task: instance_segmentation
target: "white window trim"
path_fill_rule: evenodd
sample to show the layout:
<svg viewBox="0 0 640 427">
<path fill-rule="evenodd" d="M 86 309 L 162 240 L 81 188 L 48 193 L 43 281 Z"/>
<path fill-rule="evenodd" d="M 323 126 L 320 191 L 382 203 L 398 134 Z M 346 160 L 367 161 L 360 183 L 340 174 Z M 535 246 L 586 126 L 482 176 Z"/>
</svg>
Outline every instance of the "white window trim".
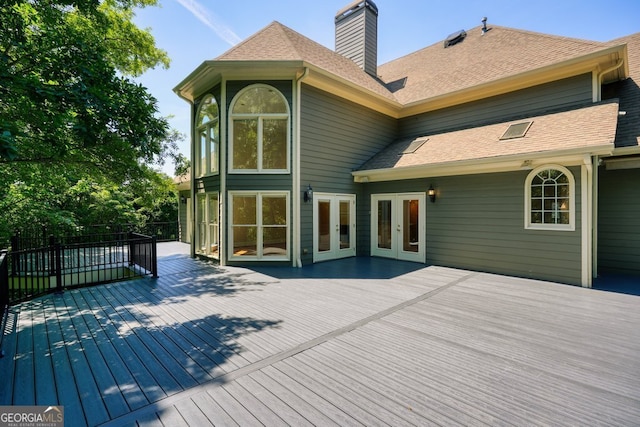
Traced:
<svg viewBox="0 0 640 427">
<path fill-rule="evenodd" d="M 228 134 L 229 132 L 228 145 L 229 149 L 228 154 L 228 167 L 229 173 L 238 174 L 290 174 L 291 144 L 291 113 L 289 104 L 282 92 L 272 86 L 264 84 L 255 84 L 246 87 L 237 93 L 234 97 L 230 105 L 229 112 L 229 117 Z M 234 144 L 234 128 L 233 123 L 235 119 L 258 119 L 258 130 L 257 153 L 258 169 L 235 169 L 233 164 Z M 262 137 L 263 121 L 266 119 L 287 119 L 286 146 L 286 162 L 287 168 L 283 169 L 262 169 L 262 156 L 263 152 Z M 287 109 L 287 113 L 240 114 L 234 114 L 233 110 L 238 99 L 247 91 L 257 87 L 261 87 L 268 88 L 276 92 L 284 101 Z"/>
<path fill-rule="evenodd" d="M 291 239 L 290 235 L 291 225 L 291 219 L 290 192 L 286 191 L 230 191 L 228 202 L 228 227 L 227 231 L 228 239 L 228 259 L 234 261 L 289 261 L 291 253 Z M 286 255 L 276 256 L 272 255 L 265 257 L 263 253 L 263 249 L 262 230 L 263 226 L 262 221 L 262 198 L 265 196 L 285 196 L 286 200 L 286 239 L 287 251 Z M 258 230 L 257 237 L 257 256 L 240 256 L 234 255 L 233 226 L 234 222 L 233 217 L 233 201 L 235 196 L 256 196 L 256 206 L 257 210 L 256 214 L 257 226 Z"/>
<path fill-rule="evenodd" d="M 566 167 L 555 164 L 547 164 L 536 168 L 531 171 L 525 180 L 524 203 L 524 225 L 525 229 L 537 230 L 560 231 L 575 231 L 576 197 L 575 179 L 572 173 Z M 535 176 L 540 172 L 549 169 L 553 169 L 558 170 L 564 174 L 569 179 L 569 224 L 537 224 L 531 222 L 531 184 Z"/>
<path fill-rule="evenodd" d="M 218 259 L 220 256 L 220 242 L 221 236 L 220 229 L 220 213 L 219 209 L 220 203 L 218 192 L 209 192 L 207 193 L 196 193 L 196 222 L 195 220 L 196 229 L 194 234 L 195 244 L 194 242 L 195 252 L 198 254 Z M 210 231 L 211 222 L 209 221 L 211 216 L 209 211 L 210 203 L 210 198 L 213 197 L 218 200 L 218 234 L 217 239 L 218 243 L 218 255 L 216 256 L 211 253 L 212 237 Z M 199 216 L 200 209 L 199 204 L 201 198 L 204 198 L 204 213 L 205 219 L 204 223 L 205 229 L 205 245 L 206 249 L 202 251 L 202 243 L 200 240 L 200 228 L 203 223 L 201 218 Z"/>
<path fill-rule="evenodd" d="M 218 162 L 215 170 L 211 171 L 211 150 L 209 149 L 204 153 L 205 161 L 205 167 L 202 171 L 202 159 L 200 133 L 200 129 L 208 127 L 209 121 L 204 125 L 198 123 L 195 124 L 194 152 L 196 153 L 195 158 L 197 162 L 195 166 L 196 177 L 214 176 L 219 174 L 220 164 L 219 166 L 220 152 L 220 140 L 216 141 L 217 145 Z M 196 120 L 199 119 L 201 109 L 204 104 L 204 100 L 210 97 L 213 98 L 218 106 L 218 116 L 217 120 L 218 130 L 218 138 L 220 138 L 220 105 L 216 97 L 211 94 L 208 94 L 203 97 L 196 114 Z M 207 147 L 211 148 L 211 141 L 209 137 L 210 134 L 207 131 Z"/>
</svg>

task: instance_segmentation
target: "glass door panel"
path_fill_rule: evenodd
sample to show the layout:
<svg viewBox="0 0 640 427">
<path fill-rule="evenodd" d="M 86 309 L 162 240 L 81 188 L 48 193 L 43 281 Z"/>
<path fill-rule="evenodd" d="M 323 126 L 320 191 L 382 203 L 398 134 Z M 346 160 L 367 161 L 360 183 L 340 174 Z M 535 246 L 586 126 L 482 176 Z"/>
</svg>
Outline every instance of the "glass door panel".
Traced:
<svg viewBox="0 0 640 427">
<path fill-rule="evenodd" d="M 392 249 L 392 200 L 379 200 L 377 206 L 378 215 L 377 224 L 378 229 L 377 238 L 377 242 L 378 248 L 387 249 Z"/>
<path fill-rule="evenodd" d="M 317 229 L 318 237 L 318 252 L 326 252 L 331 250 L 331 201 L 323 201 L 318 201 L 318 218 L 317 223 L 318 231 Z"/>
<path fill-rule="evenodd" d="M 402 238 L 402 246 L 404 251 L 409 252 L 419 252 L 420 241 L 419 236 L 419 201 L 414 199 L 409 200 L 405 199 L 402 203 L 402 214 L 403 222 L 402 227 L 403 231 Z"/>
<path fill-rule="evenodd" d="M 340 249 L 349 249 L 351 246 L 351 221 L 352 223 L 351 214 L 351 205 L 350 201 L 341 200 L 339 203 L 339 215 Z"/>
</svg>

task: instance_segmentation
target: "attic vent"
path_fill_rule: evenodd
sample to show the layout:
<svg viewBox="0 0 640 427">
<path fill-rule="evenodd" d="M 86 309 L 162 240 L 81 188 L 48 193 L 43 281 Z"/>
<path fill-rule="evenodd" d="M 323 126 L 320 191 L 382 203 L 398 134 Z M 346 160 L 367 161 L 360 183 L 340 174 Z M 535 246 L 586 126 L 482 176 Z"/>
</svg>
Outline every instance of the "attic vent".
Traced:
<svg viewBox="0 0 640 427">
<path fill-rule="evenodd" d="M 444 48 L 454 45 L 462 41 L 463 41 L 467 34 L 465 30 L 460 30 L 456 32 L 449 35 L 444 41 Z"/>
<path fill-rule="evenodd" d="M 415 153 L 422 145 L 428 141 L 428 137 L 421 137 L 413 140 L 410 144 L 401 154 L 408 154 Z"/>
<path fill-rule="evenodd" d="M 533 122 L 531 121 L 529 122 L 524 122 L 510 125 L 509 127 L 502 136 L 499 140 L 504 140 L 524 137 Z"/>
</svg>

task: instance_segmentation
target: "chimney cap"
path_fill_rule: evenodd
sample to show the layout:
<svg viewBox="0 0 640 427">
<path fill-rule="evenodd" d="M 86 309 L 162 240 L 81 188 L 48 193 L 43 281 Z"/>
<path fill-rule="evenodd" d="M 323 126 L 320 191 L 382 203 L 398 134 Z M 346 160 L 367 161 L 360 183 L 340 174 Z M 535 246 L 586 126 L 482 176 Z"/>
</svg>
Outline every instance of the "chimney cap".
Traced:
<svg viewBox="0 0 640 427">
<path fill-rule="evenodd" d="M 368 7 L 371 11 L 375 13 L 376 17 L 378 14 L 378 8 L 372 0 L 356 0 L 337 12 L 335 17 L 335 21 L 337 22 L 347 17 L 356 11 L 361 8 Z"/>
</svg>

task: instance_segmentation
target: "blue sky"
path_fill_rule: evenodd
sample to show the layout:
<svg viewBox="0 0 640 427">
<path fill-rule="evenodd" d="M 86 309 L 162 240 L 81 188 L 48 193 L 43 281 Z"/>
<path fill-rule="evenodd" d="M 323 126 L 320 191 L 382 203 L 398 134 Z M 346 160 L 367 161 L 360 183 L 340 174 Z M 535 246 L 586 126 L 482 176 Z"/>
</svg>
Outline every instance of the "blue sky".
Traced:
<svg viewBox="0 0 640 427">
<path fill-rule="evenodd" d="M 185 135 L 189 133 L 189 105 L 173 93 L 173 88 L 205 60 L 217 57 L 239 42 L 259 31 L 273 21 L 277 21 L 329 48 L 334 49 L 334 19 L 336 12 L 349 4 L 352 0 L 318 0 L 314 1 L 286 0 L 160 0 L 161 6 L 146 8 L 138 11 L 134 20 L 139 27 L 150 29 L 158 46 L 167 52 L 171 60 L 171 68 L 150 70 L 138 79 L 158 100 L 160 112 L 163 116 L 172 116 L 170 124 Z M 563 36 L 600 41 L 607 41 L 640 31 L 640 0 L 609 0 L 602 2 L 579 0 L 464 0 L 457 2 L 449 0 L 373 0 L 379 9 L 378 28 L 378 60 L 381 64 L 443 40 L 448 35 L 461 29 L 468 29 L 481 25 L 481 19 L 486 16 L 491 24 Z M 182 153 L 188 156 L 189 144 L 188 138 L 179 145 Z M 162 170 L 169 175 L 173 175 L 173 165 L 167 164 Z"/>
</svg>

